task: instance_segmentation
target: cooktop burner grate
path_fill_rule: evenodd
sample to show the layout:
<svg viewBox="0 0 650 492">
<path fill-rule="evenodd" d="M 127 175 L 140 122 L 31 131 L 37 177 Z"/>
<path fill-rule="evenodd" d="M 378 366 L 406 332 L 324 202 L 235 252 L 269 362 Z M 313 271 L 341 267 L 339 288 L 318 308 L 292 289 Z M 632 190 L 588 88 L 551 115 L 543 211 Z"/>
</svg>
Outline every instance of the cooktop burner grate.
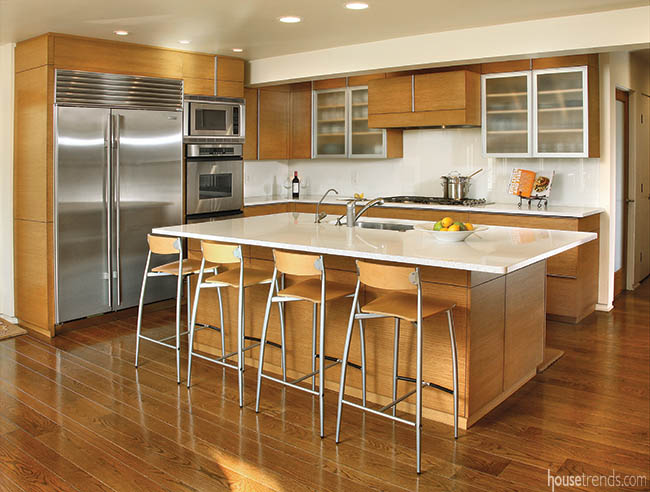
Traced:
<svg viewBox="0 0 650 492">
<path fill-rule="evenodd" d="M 385 203 L 421 204 L 438 205 L 462 205 L 467 206 L 484 205 L 488 203 L 485 199 L 465 198 L 460 200 L 456 199 L 440 197 L 414 196 L 396 196 L 392 197 L 388 197 L 384 198 Z"/>
</svg>

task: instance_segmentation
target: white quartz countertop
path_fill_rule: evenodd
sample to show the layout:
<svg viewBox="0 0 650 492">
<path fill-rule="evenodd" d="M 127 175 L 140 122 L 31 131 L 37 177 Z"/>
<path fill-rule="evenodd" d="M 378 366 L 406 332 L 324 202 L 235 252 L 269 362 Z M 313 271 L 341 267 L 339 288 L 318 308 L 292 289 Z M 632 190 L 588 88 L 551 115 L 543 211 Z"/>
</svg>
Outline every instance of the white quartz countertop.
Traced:
<svg viewBox="0 0 650 492">
<path fill-rule="evenodd" d="M 434 210 L 461 211 L 506 214 L 520 215 L 549 216 L 575 218 L 581 218 L 600 213 L 605 210 L 594 207 L 575 207 L 550 205 L 539 209 L 534 204 L 529 208 L 526 204 L 519 208 L 514 200 L 513 203 L 497 203 L 474 206 L 450 205 L 434 205 L 389 203 L 383 206 L 389 208 L 425 209 Z M 304 203 L 313 204 L 318 203 L 321 197 L 314 195 L 304 195 L 296 200 L 283 196 L 261 196 L 244 198 L 244 206 L 252 206 L 288 203 Z M 346 200 L 350 198 L 339 195 L 329 194 L 322 203 L 333 205 L 344 205 Z M 365 203 L 361 200 L 360 204 Z"/>
<path fill-rule="evenodd" d="M 314 214 L 282 213 L 276 214 L 157 228 L 151 231 L 155 234 L 298 251 L 430 266 L 500 274 L 506 274 L 596 239 L 597 233 L 490 226 L 487 230 L 476 232 L 461 243 L 446 243 L 437 241 L 431 233 L 415 230 L 402 232 L 354 227 L 336 226 L 332 222 L 314 223 Z M 367 221 L 395 222 L 416 224 L 419 222 L 391 219 L 363 218 Z"/>
</svg>

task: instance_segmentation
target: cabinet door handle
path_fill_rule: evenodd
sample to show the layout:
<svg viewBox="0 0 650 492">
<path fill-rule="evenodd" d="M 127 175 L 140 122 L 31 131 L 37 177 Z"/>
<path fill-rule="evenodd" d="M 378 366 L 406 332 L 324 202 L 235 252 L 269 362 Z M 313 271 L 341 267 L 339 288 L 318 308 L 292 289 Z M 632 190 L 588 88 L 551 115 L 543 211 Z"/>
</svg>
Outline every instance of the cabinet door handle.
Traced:
<svg viewBox="0 0 650 492">
<path fill-rule="evenodd" d="M 627 199 L 626 198 L 625 203 L 633 203 L 636 201 L 632 199 Z"/>
</svg>

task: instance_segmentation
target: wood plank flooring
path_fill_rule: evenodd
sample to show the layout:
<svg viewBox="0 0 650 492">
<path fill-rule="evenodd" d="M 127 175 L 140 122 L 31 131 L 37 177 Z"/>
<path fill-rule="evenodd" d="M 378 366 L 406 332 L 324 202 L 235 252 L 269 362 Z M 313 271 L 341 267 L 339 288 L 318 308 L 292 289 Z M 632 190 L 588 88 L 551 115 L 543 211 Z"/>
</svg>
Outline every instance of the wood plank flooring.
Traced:
<svg viewBox="0 0 650 492">
<path fill-rule="evenodd" d="M 326 391 L 326 439 L 319 439 L 317 402 L 308 395 L 264 382 L 261 414 L 254 413 L 255 370 L 246 370 L 246 407 L 238 408 L 236 374 L 197 359 L 191 389 L 175 383 L 174 352 L 143 341 L 140 369 L 134 370 L 135 316 L 115 316 L 88 322 L 49 341 L 28 335 L 0 342 L 0 491 L 116 491 L 321 490 L 325 491 L 402 490 L 527 492 L 548 490 L 548 475 L 611 474 L 645 475 L 646 482 L 628 490 L 650 490 L 649 426 L 650 370 L 650 281 L 646 280 L 637 291 L 620 296 L 612 313 L 596 313 L 577 325 L 548 322 L 548 342 L 567 351 L 565 356 L 454 441 L 451 427 L 426 420 L 423 425 L 423 475 L 415 475 L 414 429 L 345 407 L 341 445 L 334 444 L 336 393 Z M 173 308 L 146 313 L 147 333 L 159 336 L 173 331 Z M 554 490 L 625 490 L 582 487 Z M 183 375 L 187 365 L 183 347 Z"/>
</svg>

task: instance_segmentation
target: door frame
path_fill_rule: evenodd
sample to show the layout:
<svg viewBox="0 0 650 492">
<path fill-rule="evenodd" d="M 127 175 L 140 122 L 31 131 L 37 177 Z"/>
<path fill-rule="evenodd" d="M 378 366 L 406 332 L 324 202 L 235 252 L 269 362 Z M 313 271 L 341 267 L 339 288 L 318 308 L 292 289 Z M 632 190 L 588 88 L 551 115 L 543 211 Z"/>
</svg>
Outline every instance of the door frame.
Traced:
<svg viewBox="0 0 650 492">
<path fill-rule="evenodd" d="M 624 119 L 623 136 L 623 223 L 622 225 L 623 237 L 622 265 L 619 270 L 614 272 L 614 299 L 627 289 L 628 251 L 628 238 L 629 190 L 629 176 L 630 172 L 629 151 L 629 139 L 630 121 L 629 117 L 630 111 L 630 93 L 617 88 L 615 100 L 623 103 L 624 110 L 623 121 Z"/>
</svg>

